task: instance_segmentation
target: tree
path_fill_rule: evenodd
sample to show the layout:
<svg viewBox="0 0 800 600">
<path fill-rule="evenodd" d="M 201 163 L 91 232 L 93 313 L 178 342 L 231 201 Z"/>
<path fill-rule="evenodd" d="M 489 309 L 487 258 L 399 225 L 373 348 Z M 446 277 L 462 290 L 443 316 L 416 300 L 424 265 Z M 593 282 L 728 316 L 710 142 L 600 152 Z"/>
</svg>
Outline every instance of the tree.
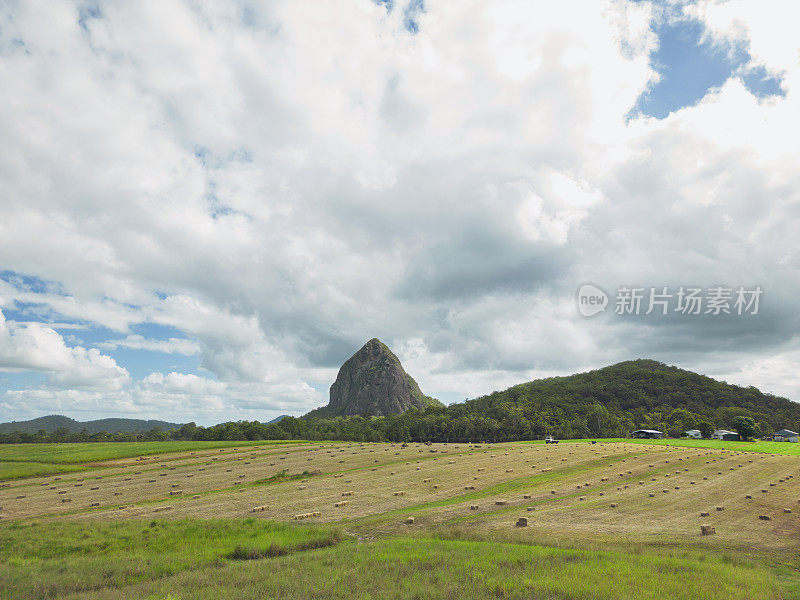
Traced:
<svg viewBox="0 0 800 600">
<path fill-rule="evenodd" d="M 760 435 L 760 429 L 752 417 L 736 416 L 732 420 L 732 424 L 742 440 L 747 440 Z"/>
<path fill-rule="evenodd" d="M 697 424 L 697 428 L 701 433 L 702 438 L 711 438 L 715 429 L 714 425 L 708 421 L 699 421 Z"/>
</svg>

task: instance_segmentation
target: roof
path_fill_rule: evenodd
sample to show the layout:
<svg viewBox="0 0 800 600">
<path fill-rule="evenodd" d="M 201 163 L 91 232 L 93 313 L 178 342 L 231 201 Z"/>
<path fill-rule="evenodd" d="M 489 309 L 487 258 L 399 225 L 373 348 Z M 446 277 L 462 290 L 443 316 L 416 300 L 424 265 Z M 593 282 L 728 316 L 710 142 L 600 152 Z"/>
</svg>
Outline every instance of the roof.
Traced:
<svg viewBox="0 0 800 600">
<path fill-rule="evenodd" d="M 720 435 L 731 434 L 738 435 L 738 432 L 720 429 L 719 430 L 715 430 L 714 433 L 716 435 Z"/>
<path fill-rule="evenodd" d="M 781 430 L 777 431 L 773 434 L 775 435 L 788 436 L 796 436 L 800 435 L 796 432 L 790 430 L 784 429 Z"/>
<path fill-rule="evenodd" d="M 685 432 L 687 433 L 701 433 L 701 431 L 697 429 L 690 429 Z"/>
<path fill-rule="evenodd" d="M 663 432 L 657 430 L 643 429 L 639 429 L 632 432 L 635 433 L 639 432 L 650 433 L 663 434 Z"/>
</svg>

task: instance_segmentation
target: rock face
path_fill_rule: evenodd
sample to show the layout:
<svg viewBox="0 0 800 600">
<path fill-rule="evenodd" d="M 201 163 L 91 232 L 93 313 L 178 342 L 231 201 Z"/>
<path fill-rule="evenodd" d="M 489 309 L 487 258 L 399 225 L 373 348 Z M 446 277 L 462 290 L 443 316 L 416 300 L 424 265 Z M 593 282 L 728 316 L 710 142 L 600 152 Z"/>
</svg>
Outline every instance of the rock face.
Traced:
<svg viewBox="0 0 800 600">
<path fill-rule="evenodd" d="M 402 413 L 413 407 L 422 408 L 431 404 L 438 404 L 438 401 L 424 395 L 415 380 L 406 373 L 398 359 L 385 344 L 373 338 L 341 366 L 336 380 L 330 388 L 330 400 L 326 410 L 329 414 L 383 416 Z"/>
</svg>

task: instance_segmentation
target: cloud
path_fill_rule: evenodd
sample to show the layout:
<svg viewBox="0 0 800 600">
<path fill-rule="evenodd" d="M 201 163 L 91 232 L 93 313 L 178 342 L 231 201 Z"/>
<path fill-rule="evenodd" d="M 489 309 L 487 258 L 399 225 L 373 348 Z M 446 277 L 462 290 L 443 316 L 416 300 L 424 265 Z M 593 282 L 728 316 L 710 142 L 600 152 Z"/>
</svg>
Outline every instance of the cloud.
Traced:
<svg viewBox="0 0 800 600">
<path fill-rule="evenodd" d="M 567 373 L 637 356 L 650 356 L 720 373 L 739 371 L 768 386 L 775 377 L 757 366 L 795 352 L 799 285 L 797 142 L 785 132 L 798 129 L 796 37 L 774 35 L 792 21 L 780 11 L 757 11 L 753 2 L 690 2 L 684 10 L 713 40 L 748 47 L 753 65 L 781 75 L 785 96 L 758 99 L 735 77 L 664 119 L 629 117 L 639 98 L 660 77 L 650 58 L 659 41 L 653 26 L 661 8 L 649 2 L 597 1 L 542 6 L 526 2 L 426 2 L 408 27 L 406 2 L 389 11 L 378 3 L 216 3 L 171 1 L 101 4 L 89 14 L 74 3 L 20 3 L 0 13 L 0 71 L 6 100 L 0 104 L 0 248 L 5 270 L 51 283 L 36 286 L 18 277 L 0 278 L 2 309 L 23 311 L 27 325 L 5 326 L 32 350 L 5 349 L 7 365 L 50 373 L 46 388 L 15 383 L 2 397 L 15 407 L 55 405 L 95 413 L 199 414 L 209 420 L 305 411 L 323 403 L 338 366 L 372 336 L 389 342 L 427 393 L 450 399 L 474 396 L 541 374 Z M 764 313 L 757 321 L 580 319 L 574 306 L 577 287 L 589 280 L 611 291 L 620 285 L 763 285 Z M 159 363 L 135 372 L 168 374 L 130 381 L 127 369 L 100 351 L 127 348 L 198 357 L 197 372 Z M 52 325 L 34 325 L 40 321 L 78 322 L 98 338 L 69 348 Z M 142 336 L 140 325 L 162 326 L 168 334 Z M 84 391 L 89 385 L 108 386 L 119 394 Z"/>
<path fill-rule="evenodd" d="M 48 374 L 51 384 L 59 386 L 81 389 L 118 390 L 130 380 L 128 371 L 116 363 L 113 358 L 102 354 L 95 348 L 87 349 L 81 346 L 69 347 L 61 336 L 54 329 L 38 323 L 19 324 L 7 321 L 0 310 L 0 371 L 40 371 Z"/>
<path fill-rule="evenodd" d="M 112 340 L 98 344 L 99 347 L 107 349 L 126 348 L 173 354 L 192 355 L 200 353 L 200 346 L 196 341 L 183 338 L 170 338 L 165 340 L 155 339 L 149 339 L 137 334 L 132 334 L 123 339 Z"/>
</svg>

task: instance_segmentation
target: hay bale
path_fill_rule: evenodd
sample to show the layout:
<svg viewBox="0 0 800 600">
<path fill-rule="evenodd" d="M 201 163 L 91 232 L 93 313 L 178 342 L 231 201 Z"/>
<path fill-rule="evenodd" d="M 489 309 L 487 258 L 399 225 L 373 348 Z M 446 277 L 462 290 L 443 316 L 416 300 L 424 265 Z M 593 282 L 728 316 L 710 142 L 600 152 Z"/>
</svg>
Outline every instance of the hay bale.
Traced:
<svg viewBox="0 0 800 600">
<path fill-rule="evenodd" d="M 471 485 L 463 487 L 466 490 L 475 490 L 477 486 Z"/>
<path fill-rule="evenodd" d="M 99 507 L 100 505 L 100 503 L 98 502 L 94 502 L 89 506 L 94 507 Z"/>
<path fill-rule="evenodd" d="M 407 517 L 405 521 L 405 524 L 414 524 L 415 522 L 415 517 L 411 516 L 409 517 Z"/>
<path fill-rule="evenodd" d="M 701 512 L 700 515 L 702 517 L 707 517 L 709 516 L 709 512 Z"/>
<path fill-rule="evenodd" d="M 255 513 L 256 512 L 262 512 L 268 510 L 269 507 L 265 505 L 261 506 L 259 506 L 253 507 L 251 512 Z"/>
<path fill-rule="evenodd" d="M 393 492 L 393 496 L 404 496 L 406 492 L 401 490 L 402 491 L 397 491 Z"/>
<path fill-rule="evenodd" d="M 171 510 L 173 509 L 173 506 L 161 506 L 163 507 L 159 507 L 155 508 L 153 512 L 161 512 Z"/>
<path fill-rule="evenodd" d="M 701 535 L 705 536 L 706 535 L 711 535 L 716 533 L 714 527 L 710 525 L 701 525 Z"/>
<path fill-rule="evenodd" d="M 349 504 L 349 501 L 343 500 L 345 501 L 340 501 L 335 503 L 335 507 L 341 507 L 345 506 Z"/>
<path fill-rule="evenodd" d="M 354 494 L 354 492 L 352 491 L 345 491 L 347 492 L 342 492 L 342 497 L 353 496 Z"/>
<path fill-rule="evenodd" d="M 525 517 L 519 517 L 515 525 L 517 527 L 527 527 L 528 525 L 528 519 Z"/>
<path fill-rule="evenodd" d="M 506 469 L 506 473 L 510 473 L 514 472 L 514 469 L 512 468 L 508 469 Z"/>
<path fill-rule="evenodd" d="M 502 506 L 507 504 L 508 503 L 504 500 L 497 500 L 496 502 L 495 500 L 495 505 Z"/>
<path fill-rule="evenodd" d="M 746 494 L 745 499 L 752 499 L 752 495 L 747 495 Z"/>
<path fill-rule="evenodd" d="M 615 508 L 617 507 L 617 503 L 611 503 L 610 506 L 611 508 Z"/>
<path fill-rule="evenodd" d="M 785 508 L 784 507 L 783 512 L 788 514 L 792 513 L 792 510 L 789 508 Z"/>
<path fill-rule="evenodd" d="M 649 496 L 651 498 L 652 498 L 656 495 L 654 493 L 650 493 Z"/>
<path fill-rule="evenodd" d="M 192 496 L 192 499 L 199 499 L 200 497 L 200 495 L 198 494 Z"/>
<path fill-rule="evenodd" d="M 524 494 L 523 497 L 523 499 L 531 499 L 532 495 L 530 494 Z"/>
<path fill-rule="evenodd" d="M 529 512 L 533 512 L 535 509 L 535 507 L 533 506 L 529 506 L 525 509 Z"/>
<path fill-rule="evenodd" d="M 168 493 L 171 495 L 179 495 L 183 493 L 183 491 L 181 490 L 173 490 Z"/>
<path fill-rule="evenodd" d="M 760 520 L 769 521 L 771 520 L 771 517 L 767 515 L 759 515 L 758 519 Z"/>
<path fill-rule="evenodd" d="M 715 507 L 716 511 L 722 511 L 724 510 L 724 506 L 717 506 Z"/>
<path fill-rule="evenodd" d="M 423 481 L 423 483 L 430 483 L 432 479 L 430 478 L 424 478 Z"/>
<path fill-rule="evenodd" d="M 60 500 L 63 503 L 67 503 L 71 502 L 71 499 L 69 498 L 64 498 Z"/>
</svg>

